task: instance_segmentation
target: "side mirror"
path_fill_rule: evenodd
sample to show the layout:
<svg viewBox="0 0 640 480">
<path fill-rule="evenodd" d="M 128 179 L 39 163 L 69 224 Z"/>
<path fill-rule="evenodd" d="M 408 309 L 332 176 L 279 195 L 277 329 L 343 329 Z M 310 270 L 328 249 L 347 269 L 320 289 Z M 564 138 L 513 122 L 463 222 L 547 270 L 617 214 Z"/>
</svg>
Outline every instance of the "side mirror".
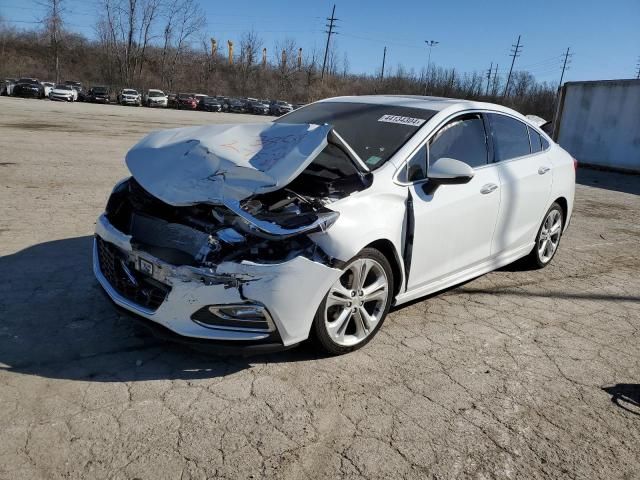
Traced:
<svg viewBox="0 0 640 480">
<path fill-rule="evenodd" d="M 427 176 L 432 183 L 437 184 L 463 184 L 469 182 L 474 176 L 474 169 L 467 164 L 461 161 L 450 158 L 441 158 L 437 160 L 429 167 Z"/>
</svg>

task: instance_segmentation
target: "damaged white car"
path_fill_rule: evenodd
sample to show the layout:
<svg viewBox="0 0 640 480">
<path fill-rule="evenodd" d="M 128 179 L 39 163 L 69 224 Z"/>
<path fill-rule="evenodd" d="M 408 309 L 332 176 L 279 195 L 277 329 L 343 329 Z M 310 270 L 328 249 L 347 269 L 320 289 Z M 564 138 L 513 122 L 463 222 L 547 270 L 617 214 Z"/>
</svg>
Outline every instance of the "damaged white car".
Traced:
<svg viewBox="0 0 640 480">
<path fill-rule="evenodd" d="M 265 351 L 293 346 L 313 335 L 329 353 L 345 353 L 367 344 L 381 326 L 390 308 L 476 277 L 523 257 L 534 267 L 544 267 L 552 260 L 572 212 L 575 183 L 575 163 L 569 155 L 520 114 L 497 105 L 431 97 L 367 96 L 329 99 L 303 107 L 271 123 L 190 127 L 152 133 L 130 150 L 125 160 L 132 176 L 115 186 L 104 213 L 97 221 L 94 254 L 94 274 L 114 303 L 173 337 L 184 340 Z"/>
</svg>

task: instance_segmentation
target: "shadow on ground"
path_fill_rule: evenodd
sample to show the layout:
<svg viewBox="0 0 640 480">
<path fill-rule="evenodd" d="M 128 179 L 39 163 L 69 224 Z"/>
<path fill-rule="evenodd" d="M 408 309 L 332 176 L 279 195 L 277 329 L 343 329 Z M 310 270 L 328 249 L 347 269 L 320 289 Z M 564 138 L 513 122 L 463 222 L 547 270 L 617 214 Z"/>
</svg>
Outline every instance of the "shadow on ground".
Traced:
<svg viewBox="0 0 640 480">
<path fill-rule="evenodd" d="M 602 389 L 611 396 L 611 401 L 619 407 L 635 415 L 640 415 L 640 384 L 618 384 L 608 387 L 603 387 Z"/>
<path fill-rule="evenodd" d="M 640 175 L 618 173 L 606 171 L 587 168 L 578 168 L 576 179 L 576 183 L 583 185 L 610 190 L 632 194 L 640 195 Z"/>
<path fill-rule="evenodd" d="M 145 328 L 118 313 L 104 295 L 93 275 L 91 262 L 92 236 L 85 236 L 42 243 L 0 258 L 0 368 L 9 371 L 54 378 L 102 381 L 131 381 L 157 379 L 192 379 L 224 376 L 263 361 L 288 362 L 320 357 L 320 353 L 309 346 L 268 356 L 246 357 L 207 355 L 177 344 L 161 341 L 150 335 Z"/>
</svg>

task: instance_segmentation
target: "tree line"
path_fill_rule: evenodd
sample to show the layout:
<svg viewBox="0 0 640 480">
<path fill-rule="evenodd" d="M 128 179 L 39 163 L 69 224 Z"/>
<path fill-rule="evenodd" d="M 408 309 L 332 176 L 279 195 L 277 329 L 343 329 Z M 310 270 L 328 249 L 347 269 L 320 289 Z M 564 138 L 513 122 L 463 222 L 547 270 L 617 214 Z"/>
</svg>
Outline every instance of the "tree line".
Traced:
<svg viewBox="0 0 640 480">
<path fill-rule="evenodd" d="M 505 79 L 495 75 L 489 79 L 479 72 L 465 73 L 453 68 L 434 67 L 417 71 L 399 65 L 386 71 L 383 78 L 380 71 L 367 74 L 350 72 L 347 52 L 340 53 L 334 45 L 329 49 L 324 79 L 321 74 L 324 51 L 302 51 L 293 38 L 286 38 L 267 48 L 256 32 L 249 31 L 241 35 L 239 41 L 227 43 L 227 39 L 212 39 L 204 35 L 205 14 L 197 0 L 98 0 L 94 38 L 88 38 L 64 27 L 64 0 L 46 0 L 47 12 L 41 23 L 30 29 L 16 29 L 0 19 L 0 77 L 31 76 L 53 81 L 76 80 L 85 84 L 108 85 L 115 89 L 127 87 L 140 89 L 157 88 L 172 92 L 193 92 L 220 95 L 286 99 L 295 102 L 306 102 L 337 95 L 389 94 L 430 95 L 492 101 L 507 105 L 525 114 L 533 113 L 548 119 L 552 118 L 556 93 L 555 86 L 539 82 L 527 71 L 514 71 L 505 96 Z M 230 61 L 229 48 L 234 51 Z"/>
</svg>

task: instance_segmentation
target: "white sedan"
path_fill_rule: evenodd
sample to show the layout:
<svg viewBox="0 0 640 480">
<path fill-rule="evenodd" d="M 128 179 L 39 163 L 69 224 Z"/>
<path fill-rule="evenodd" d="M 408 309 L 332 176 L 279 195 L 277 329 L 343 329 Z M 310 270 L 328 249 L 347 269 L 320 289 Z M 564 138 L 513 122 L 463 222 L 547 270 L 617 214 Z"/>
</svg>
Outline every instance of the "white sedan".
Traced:
<svg viewBox="0 0 640 480">
<path fill-rule="evenodd" d="M 576 161 L 524 116 L 499 105 L 443 98 L 400 96 L 365 96 L 328 99 L 302 107 L 272 123 L 190 127 L 152 133 L 139 142 L 125 157 L 132 176 L 115 186 L 103 215 L 98 218 L 94 248 L 94 274 L 113 302 L 166 335 L 185 341 L 213 343 L 219 348 L 271 350 L 293 346 L 313 335 L 330 354 L 346 353 L 365 345 L 381 327 L 390 308 L 447 288 L 521 259 L 537 269 L 550 264 L 573 211 Z"/>
<path fill-rule="evenodd" d="M 77 101 L 78 96 L 78 92 L 71 85 L 65 84 L 57 84 L 50 90 L 48 96 L 50 100 L 66 101 L 69 102 Z"/>
</svg>

